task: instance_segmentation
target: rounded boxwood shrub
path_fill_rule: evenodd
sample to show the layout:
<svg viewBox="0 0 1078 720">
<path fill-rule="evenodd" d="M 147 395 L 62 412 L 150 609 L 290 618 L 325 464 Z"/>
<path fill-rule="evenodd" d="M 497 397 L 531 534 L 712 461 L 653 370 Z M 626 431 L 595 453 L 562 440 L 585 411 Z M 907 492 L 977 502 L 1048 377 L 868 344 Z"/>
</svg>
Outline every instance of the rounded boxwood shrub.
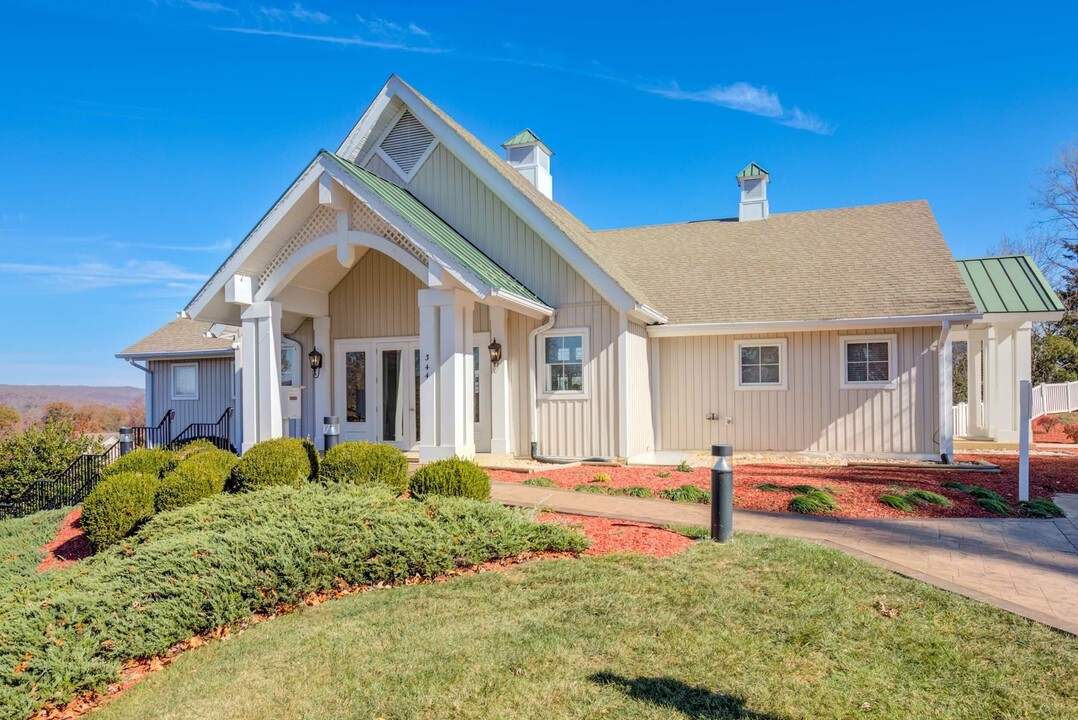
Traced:
<svg viewBox="0 0 1078 720">
<path fill-rule="evenodd" d="M 487 473 L 474 462 L 460 458 L 448 458 L 425 465 L 413 474 L 410 480 L 409 489 L 413 497 L 422 498 L 432 495 L 467 497 L 486 501 L 490 496 L 491 481 Z"/>
<path fill-rule="evenodd" d="M 345 442 L 334 447 L 328 451 L 322 460 L 318 478 L 324 482 L 349 483 L 359 485 L 378 483 L 384 484 L 401 494 L 408 489 L 408 462 L 404 453 L 395 447 L 385 444 L 365 442 Z"/>
<path fill-rule="evenodd" d="M 231 484 L 233 489 L 243 491 L 278 485 L 287 485 L 298 487 L 318 476 L 317 454 L 311 442 L 293 438 L 278 438 L 257 443 L 247 451 L 233 469 L 231 475 Z"/>
<path fill-rule="evenodd" d="M 234 467 L 239 462 L 239 458 L 230 452 L 212 448 L 196 454 L 183 461 L 171 472 L 163 478 L 157 489 L 155 499 L 155 508 L 158 513 L 188 505 L 223 491 Z"/>
<path fill-rule="evenodd" d="M 160 481 L 156 476 L 132 472 L 114 475 L 101 481 L 84 500 L 81 524 L 88 541 L 96 552 L 115 543 L 132 532 L 139 524 L 153 516 L 155 494 Z"/>
<path fill-rule="evenodd" d="M 196 438 L 182 444 L 177 447 L 175 445 L 173 451 L 175 455 L 180 462 L 194 455 L 205 452 L 219 449 L 212 441 L 206 438 Z"/>
<path fill-rule="evenodd" d="M 101 477 L 104 479 L 118 475 L 135 472 L 156 478 L 161 478 L 177 466 L 178 460 L 174 452 L 161 448 L 150 449 L 140 448 L 120 457 L 115 461 L 101 470 Z"/>
</svg>

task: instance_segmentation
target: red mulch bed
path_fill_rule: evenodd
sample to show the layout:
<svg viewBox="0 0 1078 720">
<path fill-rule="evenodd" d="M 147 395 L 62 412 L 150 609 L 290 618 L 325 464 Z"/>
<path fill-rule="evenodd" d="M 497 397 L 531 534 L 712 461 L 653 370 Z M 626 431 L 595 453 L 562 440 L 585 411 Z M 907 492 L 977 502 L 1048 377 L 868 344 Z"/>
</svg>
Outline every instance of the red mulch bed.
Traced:
<svg viewBox="0 0 1078 720">
<path fill-rule="evenodd" d="M 1064 424 L 1058 424 L 1049 431 L 1045 430 L 1042 425 L 1034 420 L 1032 438 L 1034 443 L 1074 444 L 1074 441 L 1064 433 Z"/>
<path fill-rule="evenodd" d="M 92 550 L 81 528 L 81 520 L 82 508 L 78 507 L 70 512 L 64 519 L 56 537 L 49 543 L 43 546 L 40 550 L 46 555 L 38 567 L 38 571 L 42 572 L 53 568 L 66 567 L 92 554 Z"/>
<path fill-rule="evenodd" d="M 977 505 L 968 494 L 939 486 L 944 482 L 953 481 L 985 487 L 998 493 L 1012 502 L 1017 502 L 1018 456 L 994 455 L 960 456 L 963 460 L 984 460 L 1001 466 L 1000 474 L 973 472 L 888 468 L 864 468 L 786 464 L 735 464 L 735 507 L 748 510 L 785 511 L 794 493 L 762 491 L 754 486 L 764 483 L 787 485 L 807 484 L 832 489 L 839 507 L 832 515 L 844 517 L 886 518 L 935 517 L 996 517 Z M 519 483 L 530 477 L 546 476 L 562 488 L 569 489 L 592 480 L 596 473 L 607 473 L 610 487 L 644 486 L 655 492 L 689 483 L 709 490 L 711 472 L 706 468 L 695 468 L 687 474 L 672 468 L 579 466 L 554 469 L 528 474 L 505 471 L 490 472 L 494 480 Z M 1031 498 L 1048 497 L 1060 492 L 1078 493 L 1078 456 L 1034 455 L 1031 459 Z M 914 513 L 904 513 L 879 502 L 878 497 L 895 487 L 930 490 L 944 495 L 953 501 L 953 507 L 922 506 Z M 669 477 L 659 477 L 660 472 L 669 473 Z"/>
<path fill-rule="evenodd" d="M 678 554 L 695 542 L 690 538 L 655 526 L 634 522 L 594 517 L 554 513 L 541 513 L 536 518 L 542 522 L 555 522 L 581 528 L 591 543 L 586 555 L 602 555 L 617 552 L 633 552 L 646 554 L 658 557 L 667 557 Z"/>
</svg>

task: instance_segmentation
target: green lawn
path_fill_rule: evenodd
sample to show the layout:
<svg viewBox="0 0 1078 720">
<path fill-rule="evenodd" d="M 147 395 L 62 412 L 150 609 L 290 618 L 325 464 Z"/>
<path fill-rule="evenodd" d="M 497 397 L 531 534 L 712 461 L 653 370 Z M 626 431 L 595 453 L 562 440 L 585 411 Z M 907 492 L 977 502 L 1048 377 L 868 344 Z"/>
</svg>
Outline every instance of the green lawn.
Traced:
<svg viewBox="0 0 1078 720">
<path fill-rule="evenodd" d="M 730 546 L 700 545 L 669 561 L 628 555 L 546 562 L 429 585 L 386 590 L 334 601 L 259 625 L 234 638 L 188 653 L 96 714 L 100 720 L 342 718 L 947 718 L 1078 717 L 1078 640 L 1009 614 L 898 576 L 831 550 L 800 542 L 756 536 L 738 536 Z M 874 606 L 880 600 L 900 616 L 884 618 Z"/>
</svg>

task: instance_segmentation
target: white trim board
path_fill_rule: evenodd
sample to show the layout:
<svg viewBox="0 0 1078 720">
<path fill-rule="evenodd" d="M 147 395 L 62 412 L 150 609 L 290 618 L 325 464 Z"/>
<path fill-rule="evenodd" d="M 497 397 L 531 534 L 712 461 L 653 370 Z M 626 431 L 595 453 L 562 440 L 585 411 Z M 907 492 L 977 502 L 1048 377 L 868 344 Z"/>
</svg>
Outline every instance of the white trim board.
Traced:
<svg viewBox="0 0 1078 720">
<path fill-rule="evenodd" d="M 804 332 L 852 329 L 863 329 L 932 326 L 941 325 L 945 320 L 953 324 L 975 321 L 980 318 L 981 314 L 965 314 L 963 315 L 939 315 L 856 318 L 829 320 L 802 320 L 723 323 L 690 323 L 647 326 L 648 335 L 655 337 L 676 337 L 765 333 L 776 332 Z"/>
</svg>

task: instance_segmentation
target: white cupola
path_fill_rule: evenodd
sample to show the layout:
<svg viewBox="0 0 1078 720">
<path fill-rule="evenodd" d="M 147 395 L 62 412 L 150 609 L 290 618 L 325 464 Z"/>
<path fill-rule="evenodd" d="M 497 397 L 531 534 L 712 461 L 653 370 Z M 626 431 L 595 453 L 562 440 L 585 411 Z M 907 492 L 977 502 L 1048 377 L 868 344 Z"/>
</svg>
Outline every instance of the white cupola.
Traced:
<svg viewBox="0 0 1078 720">
<path fill-rule="evenodd" d="M 768 218 L 769 212 L 767 193 L 767 186 L 770 181 L 769 173 L 755 162 L 751 162 L 736 176 L 741 192 L 738 220 L 745 221 L 764 220 Z"/>
<path fill-rule="evenodd" d="M 531 130 L 527 128 L 502 144 L 506 151 L 506 161 L 525 177 L 542 193 L 547 197 L 552 199 L 552 177 L 550 171 L 550 159 L 553 153 Z"/>
</svg>

